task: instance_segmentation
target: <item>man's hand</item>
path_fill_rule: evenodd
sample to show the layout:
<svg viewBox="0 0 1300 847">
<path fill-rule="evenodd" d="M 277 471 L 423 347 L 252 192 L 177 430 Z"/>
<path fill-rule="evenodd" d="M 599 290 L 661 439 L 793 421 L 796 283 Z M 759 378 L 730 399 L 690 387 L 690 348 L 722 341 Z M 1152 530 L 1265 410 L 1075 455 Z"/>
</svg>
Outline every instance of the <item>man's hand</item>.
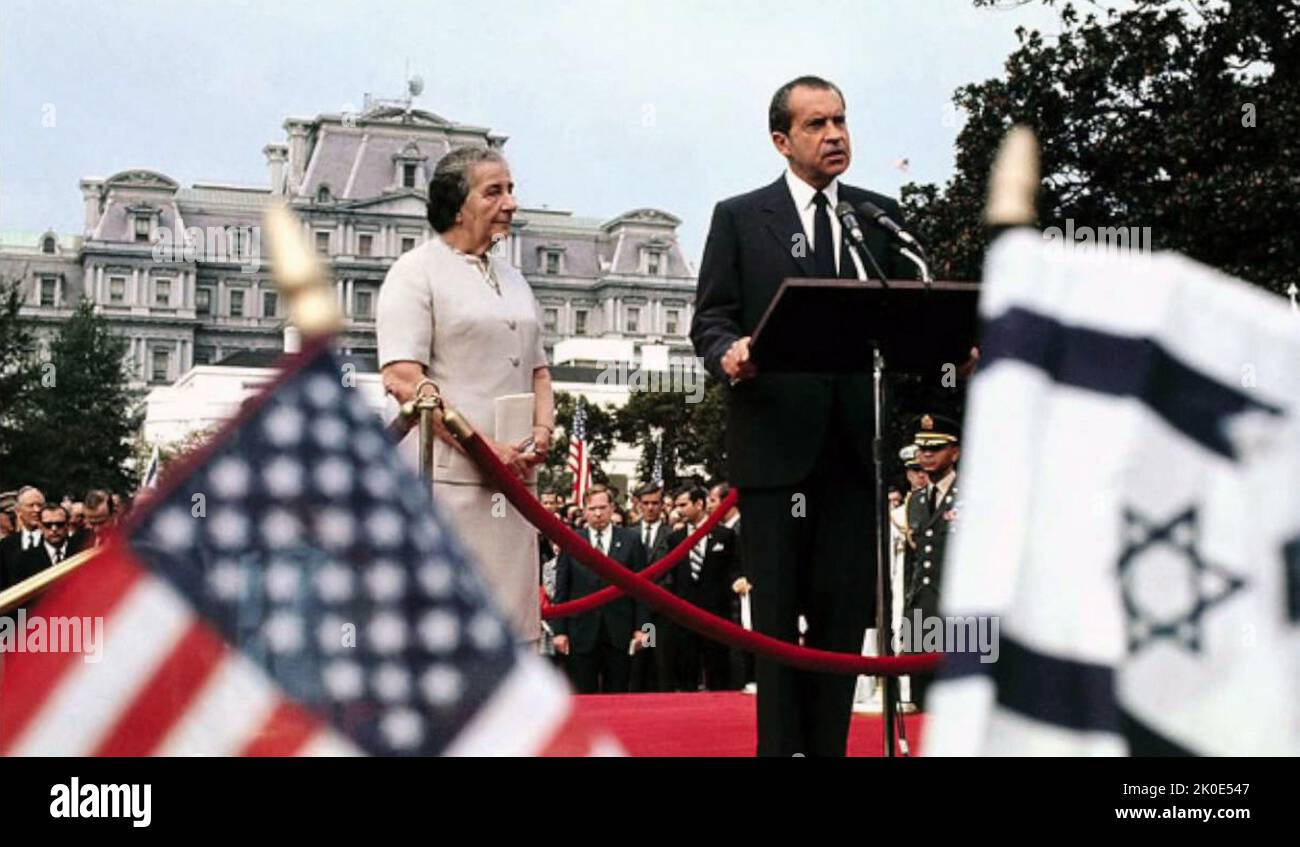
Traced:
<svg viewBox="0 0 1300 847">
<path fill-rule="evenodd" d="M 553 640 L 553 645 L 557 653 L 567 655 L 569 654 L 570 644 L 568 635 L 556 635 Z"/>
<path fill-rule="evenodd" d="M 734 342 L 723 356 L 721 364 L 724 371 L 733 381 L 738 381 L 751 378 L 756 375 L 756 369 L 750 358 L 750 336 L 745 336 Z"/>
<path fill-rule="evenodd" d="M 630 645 L 633 653 L 638 652 L 648 646 L 649 642 L 649 633 L 643 630 L 638 630 L 634 632 Z"/>
<path fill-rule="evenodd" d="M 746 595 L 751 591 L 751 586 L 745 577 L 740 577 L 733 582 L 732 587 L 733 592 L 740 595 Z"/>
<path fill-rule="evenodd" d="M 978 347 L 972 347 L 967 360 L 958 369 L 958 376 L 964 379 L 970 378 L 974 373 L 977 367 L 980 357 L 980 353 Z"/>
</svg>

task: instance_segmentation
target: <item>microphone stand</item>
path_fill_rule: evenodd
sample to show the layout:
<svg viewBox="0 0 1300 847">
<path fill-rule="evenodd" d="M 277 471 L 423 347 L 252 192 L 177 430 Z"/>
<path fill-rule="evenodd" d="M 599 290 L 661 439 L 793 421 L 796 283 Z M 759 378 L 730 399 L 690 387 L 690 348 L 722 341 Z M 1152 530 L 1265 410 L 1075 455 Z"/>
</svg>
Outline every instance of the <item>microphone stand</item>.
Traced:
<svg viewBox="0 0 1300 847">
<path fill-rule="evenodd" d="M 876 557 L 878 562 L 876 586 L 877 613 L 876 619 L 878 655 L 893 656 L 892 586 L 890 579 L 892 559 L 889 531 L 889 507 L 885 484 L 884 453 L 884 420 L 888 406 L 885 359 L 878 345 L 873 348 L 873 365 L 872 369 L 874 424 L 872 457 L 875 474 L 876 523 Z M 896 739 L 900 742 L 903 755 L 908 755 L 908 746 L 899 697 L 898 679 L 891 675 L 881 675 L 882 695 L 883 751 L 886 757 L 896 757 Z M 886 290 L 889 282 L 878 262 L 866 246 L 850 237 L 845 240 L 850 248 L 856 250 L 864 268 L 873 270 Z"/>
</svg>

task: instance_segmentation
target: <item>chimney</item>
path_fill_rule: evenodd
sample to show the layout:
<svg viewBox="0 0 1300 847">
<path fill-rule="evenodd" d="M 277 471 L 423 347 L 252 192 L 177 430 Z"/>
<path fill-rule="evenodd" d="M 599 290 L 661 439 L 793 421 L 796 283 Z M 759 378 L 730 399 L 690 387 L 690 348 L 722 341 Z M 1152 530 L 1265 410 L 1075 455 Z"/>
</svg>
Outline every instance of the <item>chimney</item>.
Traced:
<svg viewBox="0 0 1300 847">
<path fill-rule="evenodd" d="M 101 200 L 104 181 L 97 179 L 82 179 L 80 185 L 83 195 L 85 219 L 85 235 L 90 236 L 98 226 L 102 211 Z"/>
<path fill-rule="evenodd" d="M 288 185 L 285 193 L 298 193 L 306 169 L 307 137 L 307 122 L 296 119 L 290 119 L 285 121 L 284 125 L 289 134 L 288 163 L 289 168 Z"/>
<path fill-rule="evenodd" d="M 288 156 L 288 147 L 282 144 L 267 144 L 262 151 L 267 160 L 270 182 L 271 195 L 281 195 L 285 193 L 285 166 Z"/>
</svg>

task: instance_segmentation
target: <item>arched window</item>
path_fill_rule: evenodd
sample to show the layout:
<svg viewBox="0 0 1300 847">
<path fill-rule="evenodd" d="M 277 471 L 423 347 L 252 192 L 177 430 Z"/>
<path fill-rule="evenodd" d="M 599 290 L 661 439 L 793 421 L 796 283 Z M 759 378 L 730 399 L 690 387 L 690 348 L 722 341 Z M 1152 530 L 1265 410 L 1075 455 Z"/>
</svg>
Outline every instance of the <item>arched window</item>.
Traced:
<svg viewBox="0 0 1300 847">
<path fill-rule="evenodd" d="M 46 254 L 54 254 L 56 251 L 56 239 L 52 236 L 46 236 L 42 241 L 42 252 Z"/>
<path fill-rule="evenodd" d="M 318 189 L 316 196 L 316 201 L 319 203 L 332 203 L 332 197 L 330 189 L 327 185 L 322 184 Z"/>
</svg>

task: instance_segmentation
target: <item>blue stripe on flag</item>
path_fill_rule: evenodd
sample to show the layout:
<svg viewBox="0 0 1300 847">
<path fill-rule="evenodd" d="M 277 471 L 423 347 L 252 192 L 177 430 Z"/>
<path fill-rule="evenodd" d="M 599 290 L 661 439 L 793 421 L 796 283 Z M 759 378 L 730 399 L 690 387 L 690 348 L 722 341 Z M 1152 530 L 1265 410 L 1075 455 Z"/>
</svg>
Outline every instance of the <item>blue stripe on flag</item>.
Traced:
<svg viewBox="0 0 1300 847">
<path fill-rule="evenodd" d="M 982 331 L 981 364 L 986 369 L 1000 359 L 1016 360 L 1040 369 L 1056 383 L 1119 397 L 1132 397 L 1143 402 L 1170 425 L 1209 450 L 1230 459 L 1237 459 L 1234 447 L 1227 437 L 1225 425 L 1229 418 L 1251 409 L 1281 416 L 1282 409 L 1261 402 L 1186 365 L 1150 339 L 1121 336 L 1064 324 L 1054 319 L 1022 308 L 1013 308 L 998 317 L 984 322 Z"/>
<path fill-rule="evenodd" d="M 950 653 L 946 656 L 938 676 L 943 679 L 956 679 L 981 675 L 990 677 L 995 685 L 998 703 L 1006 708 L 1033 719 L 1074 730 L 1119 733 L 1122 719 L 1115 699 L 1113 670 L 1108 667 L 1049 656 L 1030 649 L 1003 634 L 999 640 L 999 657 L 996 662 L 981 663 L 977 652 Z"/>
</svg>

